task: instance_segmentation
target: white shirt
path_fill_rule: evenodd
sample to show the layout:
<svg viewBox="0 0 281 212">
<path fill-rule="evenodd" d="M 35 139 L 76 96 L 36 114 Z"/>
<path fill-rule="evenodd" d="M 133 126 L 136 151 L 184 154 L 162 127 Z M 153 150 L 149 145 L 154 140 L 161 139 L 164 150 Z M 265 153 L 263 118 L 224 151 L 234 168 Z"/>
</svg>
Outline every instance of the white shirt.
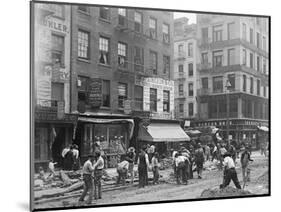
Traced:
<svg viewBox="0 0 281 212">
<path fill-rule="evenodd" d="M 176 153 L 179 153 L 177 151 L 173 151 L 172 156 L 173 161 L 175 161 L 175 157 Z"/>
<path fill-rule="evenodd" d="M 180 162 L 186 162 L 184 161 L 188 159 L 186 157 L 181 155 L 182 156 L 177 156 L 179 157 L 175 158 L 176 168 Z"/>
<path fill-rule="evenodd" d="M 223 164 L 227 169 L 234 168 L 235 168 L 235 164 L 232 158 L 228 156 L 224 158 Z"/>
<path fill-rule="evenodd" d="M 75 158 L 78 159 L 79 155 L 79 150 L 75 149 L 73 149 L 73 156 L 77 157 Z"/>
<path fill-rule="evenodd" d="M 96 162 L 93 167 L 95 168 L 93 169 L 103 169 L 104 167 L 104 161 L 102 157 L 100 156 Z"/>
<path fill-rule="evenodd" d="M 70 151 L 70 148 L 64 148 L 62 152 L 62 157 L 64 158 L 68 151 Z"/>
</svg>

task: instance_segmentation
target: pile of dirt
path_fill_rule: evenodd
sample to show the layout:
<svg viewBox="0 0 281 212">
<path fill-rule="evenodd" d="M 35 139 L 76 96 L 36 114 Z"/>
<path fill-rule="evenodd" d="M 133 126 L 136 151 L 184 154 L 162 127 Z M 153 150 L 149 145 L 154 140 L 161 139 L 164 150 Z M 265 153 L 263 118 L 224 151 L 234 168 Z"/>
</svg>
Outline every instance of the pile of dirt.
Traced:
<svg viewBox="0 0 281 212">
<path fill-rule="evenodd" d="M 164 170 L 172 167 L 173 163 L 173 159 L 171 158 L 165 158 L 161 160 L 160 163 L 160 168 L 158 169 L 163 170 Z"/>
<path fill-rule="evenodd" d="M 244 190 L 235 188 L 228 186 L 228 187 L 221 189 L 217 188 L 213 189 L 205 189 L 201 194 L 200 198 L 210 198 L 223 197 L 240 196 L 244 196 L 251 195 L 251 192 Z"/>
</svg>

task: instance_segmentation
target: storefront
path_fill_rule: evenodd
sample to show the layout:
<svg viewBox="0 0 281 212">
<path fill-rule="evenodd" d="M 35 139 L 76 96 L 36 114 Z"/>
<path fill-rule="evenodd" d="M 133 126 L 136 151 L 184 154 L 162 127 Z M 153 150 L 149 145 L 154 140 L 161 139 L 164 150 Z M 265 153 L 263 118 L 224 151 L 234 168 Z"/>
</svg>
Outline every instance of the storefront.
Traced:
<svg viewBox="0 0 281 212">
<path fill-rule="evenodd" d="M 100 151 L 105 160 L 105 166 L 109 168 L 116 166 L 120 159 L 120 156 L 126 154 L 127 149 L 129 148 L 130 140 L 132 136 L 134 128 L 134 123 L 133 119 L 121 117 L 103 116 L 104 117 L 97 116 L 93 117 L 83 116 L 78 117 L 78 124 L 77 133 L 75 141 L 81 148 L 81 157 L 83 161 L 86 160 L 87 156 L 94 153 L 97 149 Z"/>
</svg>

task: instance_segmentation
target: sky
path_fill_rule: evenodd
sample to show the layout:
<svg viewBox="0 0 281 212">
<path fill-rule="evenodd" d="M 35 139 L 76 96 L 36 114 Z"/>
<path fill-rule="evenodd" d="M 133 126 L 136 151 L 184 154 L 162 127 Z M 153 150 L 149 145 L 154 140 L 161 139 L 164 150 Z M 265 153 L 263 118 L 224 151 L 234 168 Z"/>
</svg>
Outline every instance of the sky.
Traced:
<svg viewBox="0 0 281 212">
<path fill-rule="evenodd" d="M 175 18 L 187 17 L 189 20 L 189 24 L 197 23 L 196 22 L 196 13 L 184 13 L 174 12 L 174 18 L 177 19 Z"/>
</svg>

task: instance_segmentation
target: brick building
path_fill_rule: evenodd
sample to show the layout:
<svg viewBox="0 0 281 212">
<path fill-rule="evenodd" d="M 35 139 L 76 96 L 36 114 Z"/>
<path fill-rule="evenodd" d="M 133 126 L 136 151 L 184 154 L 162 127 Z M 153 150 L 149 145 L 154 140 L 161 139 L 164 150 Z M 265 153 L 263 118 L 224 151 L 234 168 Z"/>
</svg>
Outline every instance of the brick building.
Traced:
<svg viewBox="0 0 281 212">
<path fill-rule="evenodd" d="M 194 125 L 199 126 L 205 126 L 212 125 L 222 129 L 225 139 L 227 132 L 227 94 L 229 98 L 229 121 L 230 127 L 229 131 L 230 139 L 234 139 L 238 141 L 257 141 L 257 126 L 268 126 L 268 114 L 269 110 L 268 91 L 269 87 L 268 72 L 269 67 L 268 62 L 268 19 L 259 17 L 210 15 L 200 14 L 197 18 L 198 52 L 200 60 L 197 67 L 199 75 L 199 88 L 197 92 L 198 98 L 198 110 L 199 118 Z"/>
</svg>

